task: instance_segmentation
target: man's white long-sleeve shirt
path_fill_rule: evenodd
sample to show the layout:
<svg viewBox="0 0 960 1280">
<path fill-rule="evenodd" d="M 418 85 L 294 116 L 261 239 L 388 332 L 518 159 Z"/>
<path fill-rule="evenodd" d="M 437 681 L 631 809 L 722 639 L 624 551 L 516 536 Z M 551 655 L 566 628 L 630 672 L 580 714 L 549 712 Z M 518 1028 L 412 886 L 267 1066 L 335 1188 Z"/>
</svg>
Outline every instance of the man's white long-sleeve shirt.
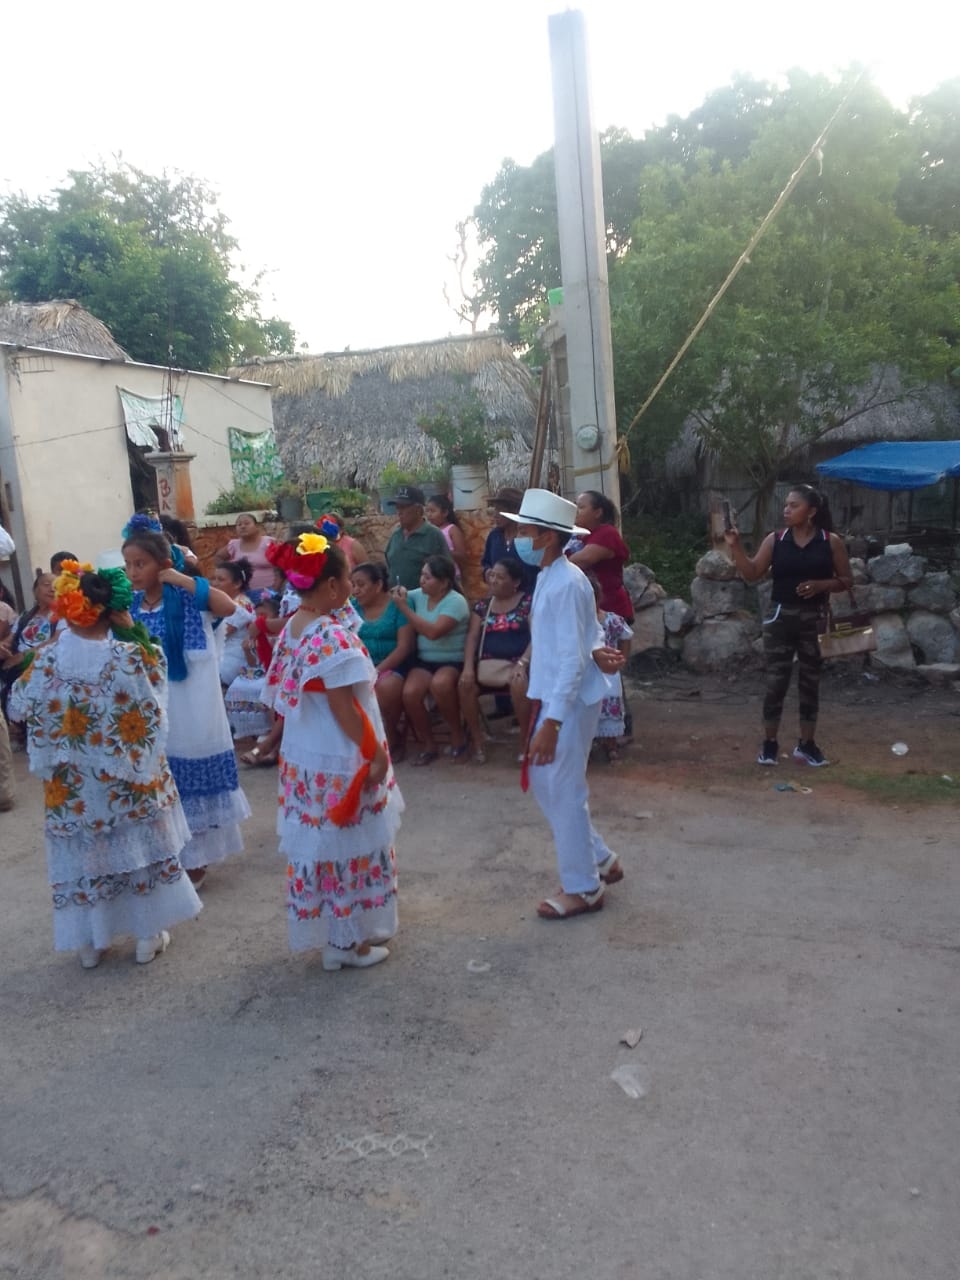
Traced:
<svg viewBox="0 0 960 1280">
<path fill-rule="evenodd" d="M 16 548 L 13 540 L 9 533 L 0 524 L 0 560 L 8 560 L 15 552 Z"/>
<path fill-rule="evenodd" d="M 534 591 L 531 615 L 532 643 L 528 697 L 542 701 L 544 717 L 564 722 L 579 701 L 588 706 L 616 693 L 616 682 L 602 673 L 592 658 L 593 651 L 604 645 L 604 634 L 599 622 L 593 588 L 583 572 L 562 556 L 541 570 Z"/>
</svg>

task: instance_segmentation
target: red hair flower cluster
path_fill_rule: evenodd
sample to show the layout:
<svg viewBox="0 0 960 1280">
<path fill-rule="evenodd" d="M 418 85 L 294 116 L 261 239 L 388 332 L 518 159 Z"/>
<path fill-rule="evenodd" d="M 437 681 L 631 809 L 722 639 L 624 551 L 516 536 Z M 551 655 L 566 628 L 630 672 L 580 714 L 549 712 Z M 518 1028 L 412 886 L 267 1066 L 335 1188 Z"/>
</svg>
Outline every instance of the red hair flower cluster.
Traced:
<svg viewBox="0 0 960 1280">
<path fill-rule="evenodd" d="M 266 557 L 271 564 L 280 569 L 292 586 L 298 590 L 308 590 L 320 575 L 326 562 L 329 543 L 323 535 L 310 533 L 302 534 L 296 547 L 288 543 L 274 543 L 266 548 Z"/>
</svg>

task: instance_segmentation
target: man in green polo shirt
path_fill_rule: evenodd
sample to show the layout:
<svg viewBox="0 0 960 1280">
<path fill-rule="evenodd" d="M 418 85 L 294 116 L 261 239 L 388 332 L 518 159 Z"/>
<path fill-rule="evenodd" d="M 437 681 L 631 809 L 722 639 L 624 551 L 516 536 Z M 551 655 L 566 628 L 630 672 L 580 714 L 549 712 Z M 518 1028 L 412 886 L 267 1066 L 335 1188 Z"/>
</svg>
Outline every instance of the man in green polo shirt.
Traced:
<svg viewBox="0 0 960 1280">
<path fill-rule="evenodd" d="M 425 494 L 417 486 L 405 485 L 399 488 L 395 500 L 399 525 L 390 536 L 385 551 L 391 587 L 400 585 L 410 590 L 419 588 L 421 569 L 426 559 L 433 555 L 449 555 L 449 549 L 441 531 L 426 521 L 424 515 Z"/>
</svg>

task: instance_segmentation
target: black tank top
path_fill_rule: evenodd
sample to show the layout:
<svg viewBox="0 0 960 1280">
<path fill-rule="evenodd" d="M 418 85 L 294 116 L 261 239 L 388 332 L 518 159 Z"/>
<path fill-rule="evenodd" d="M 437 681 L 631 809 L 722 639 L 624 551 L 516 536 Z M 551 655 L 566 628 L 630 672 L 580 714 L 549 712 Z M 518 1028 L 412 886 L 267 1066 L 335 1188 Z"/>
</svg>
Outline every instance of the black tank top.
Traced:
<svg viewBox="0 0 960 1280">
<path fill-rule="evenodd" d="M 818 530 L 810 541 L 801 548 L 795 543 L 792 530 L 786 529 L 777 536 L 773 545 L 772 574 L 773 583 L 772 601 L 787 606 L 800 606 L 816 609 L 828 600 L 829 593 L 822 593 L 813 597 L 799 597 L 795 589 L 802 581 L 831 579 L 835 576 L 835 572 L 829 534 L 824 530 Z"/>
</svg>

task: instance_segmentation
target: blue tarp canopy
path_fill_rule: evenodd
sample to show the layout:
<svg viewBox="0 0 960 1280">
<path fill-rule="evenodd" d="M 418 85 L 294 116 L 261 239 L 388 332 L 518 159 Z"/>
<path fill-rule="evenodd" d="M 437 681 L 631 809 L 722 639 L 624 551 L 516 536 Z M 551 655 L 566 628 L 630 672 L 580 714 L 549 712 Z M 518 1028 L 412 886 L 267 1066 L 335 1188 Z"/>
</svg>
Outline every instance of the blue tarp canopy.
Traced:
<svg viewBox="0 0 960 1280">
<path fill-rule="evenodd" d="M 860 447 L 816 466 L 817 472 L 828 478 L 847 481 L 870 488 L 885 491 L 913 490 L 935 484 L 944 479 L 960 477 L 960 441 L 939 441 L 881 442 Z"/>
</svg>

